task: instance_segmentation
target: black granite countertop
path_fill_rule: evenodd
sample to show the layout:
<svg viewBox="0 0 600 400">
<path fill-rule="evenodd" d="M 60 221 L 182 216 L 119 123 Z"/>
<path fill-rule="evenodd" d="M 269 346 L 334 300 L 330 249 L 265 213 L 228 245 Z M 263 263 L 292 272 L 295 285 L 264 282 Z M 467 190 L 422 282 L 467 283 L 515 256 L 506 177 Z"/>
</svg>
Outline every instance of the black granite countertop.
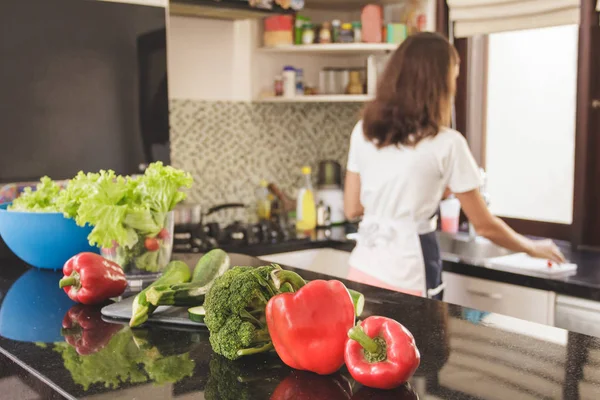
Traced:
<svg viewBox="0 0 600 400">
<path fill-rule="evenodd" d="M 569 276 L 562 276 L 538 275 L 524 271 L 518 273 L 505 271 L 471 260 L 462 260 L 454 256 L 442 255 L 444 268 L 445 271 L 473 277 L 555 292 L 561 294 L 589 300 L 600 301 L 600 252 L 573 250 L 569 243 L 557 241 L 557 243 L 569 261 L 578 265 L 577 274 Z M 255 245 L 242 248 L 238 247 L 227 248 L 227 250 L 258 257 L 265 255 L 321 248 L 331 248 L 351 252 L 355 245 L 355 241 L 347 239 L 347 233 L 356 231 L 356 227 L 352 226 L 318 231 L 309 236 L 280 243 Z"/>
<path fill-rule="evenodd" d="M 371 315 L 384 315 L 400 321 L 413 333 L 421 353 L 421 364 L 410 384 L 392 392 L 368 390 L 353 381 L 345 370 L 327 377 L 293 371 L 281 364 L 275 355 L 250 357 L 240 362 L 229 362 L 211 352 L 206 328 L 184 329 L 166 326 L 147 326 L 137 330 L 100 320 L 99 308 L 77 306 L 56 286 L 61 273 L 27 268 L 23 263 L 0 261 L 0 353 L 0 399 L 47 399 L 68 398 L 119 399 L 329 399 L 473 399 L 600 399 L 600 339 L 502 316 L 384 290 L 351 282 L 344 282 L 351 288 L 362 291 L 366 297 L 364 317 Z M 88 324 L 96 327 L 81 336 L 60 329 L 69 311 L 86 312 Z M 237 265 L 259 265 L 261 261 L 252 257 L 234 254 L 231 261 Z M 328 278 L 324 275 L 299 270 L 306 279 Z M 191 264 L 200 256 L 189 254 L 186 258 Z"/>
</svg>

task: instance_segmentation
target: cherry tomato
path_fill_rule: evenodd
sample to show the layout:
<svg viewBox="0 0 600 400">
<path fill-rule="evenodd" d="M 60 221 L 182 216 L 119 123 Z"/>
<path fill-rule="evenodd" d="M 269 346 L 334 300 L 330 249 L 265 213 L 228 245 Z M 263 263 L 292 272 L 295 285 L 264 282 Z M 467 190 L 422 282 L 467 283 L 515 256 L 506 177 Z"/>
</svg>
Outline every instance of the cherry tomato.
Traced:
<svg viewBox="0 0 600 400">
<path fill-rule="evenodd" d="M 548 260 L 547 263 L 548 268 L 552 268 L 553 264 L 552 261 Z"/>
<path fill-rule="evenodd" d="M 161 239 L 167 239 L 169 237 L 169 233 L 167 229 L 165 228 L 164 228 L 158 233 L 157 237 Z"/>
<path fill-rule="evenodd" d="M 149 251 L 153 252 L 159 250 L 160 246 L 159 240 L 156 238 L 153 238 L 149 237 L 145 239 L 144 244 L 145 248 Z"/>
</svg>

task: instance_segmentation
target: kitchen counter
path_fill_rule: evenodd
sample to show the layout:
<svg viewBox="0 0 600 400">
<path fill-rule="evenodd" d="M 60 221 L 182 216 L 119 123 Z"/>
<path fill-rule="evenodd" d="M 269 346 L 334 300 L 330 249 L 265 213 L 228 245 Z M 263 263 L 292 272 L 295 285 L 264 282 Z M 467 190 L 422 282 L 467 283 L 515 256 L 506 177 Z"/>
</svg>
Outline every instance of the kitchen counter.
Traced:
<svg viewBox="0 0 600 400">
<path fill-rule="evenodd" d="M 567 242 L 557 242 L 568 260 L 578 265 L 577 274 L 569 276 L 560 276 L 538 275 L 524 271 L 518 273 L 505 271 L 485 264 L 485 262 L 461 257 L 457 255 L 442 252 L 444 271 L 451 272 L 462 275 L 548 291 L 589 300 L 600 301 L 600 253 L 588 251 L 573 251 Z M 273 244 L 254 245 L 246 248 L 230 248 L 225 250 L 238 252 L 258 257 L 269 254 L 273 254 L 320 248 L 331 248 L 351 252 L 355 245 L 355 241 L 346 239 L 347 231 L 355 232 L 355 228 L 338 227 L 326 231 L 322 230 L 315 233 L 311 236 L 285 242 Z"/>
<path fill-rule="evenodd" d="M 98 327 L 92 333 L 82 336 L 73 331 L 61 331 L 62 322 L 74 305 L 57 286 L 61 273 L 31 269 L 19 262 L 0 261 L 0 290 L 3 299 L 0 308 L 0 388 L 3 399 L 39 398 L 48 399 L 68 398 L 119 399 L 291 399 L 431 399 L 597 399 L 600 395 L 600 339 L 515 319 L 354 283 L 346 282 L 347 286 L 365 293 L 365 315 L 384 315 L 400 321 L 413 333 L 422 356 L 421 364 L 410 384 L 392 392 L 366 390 L 352 380 L 345 370 L 327 377 L 293 371 L 282 365 L 274 355 L 250 357 L 240 362 L 229 362 L 211 352 L 206 328 L 186 329 L 157 325 L 131 330 L 125 325 L 101 322 L 97 308 L 87 306 L 88 324 Z M 238 265 L 258 265 L 262 262 L 254 257 L 233 254 L 232 263 Z M 328 277 L 314 272 L 298 271 L 308 280 Z M 200 255 L 176 255 L 193 265 Z M 288 396 L 272 396 L 275 391 L 286 387 Z"/>
</svg>

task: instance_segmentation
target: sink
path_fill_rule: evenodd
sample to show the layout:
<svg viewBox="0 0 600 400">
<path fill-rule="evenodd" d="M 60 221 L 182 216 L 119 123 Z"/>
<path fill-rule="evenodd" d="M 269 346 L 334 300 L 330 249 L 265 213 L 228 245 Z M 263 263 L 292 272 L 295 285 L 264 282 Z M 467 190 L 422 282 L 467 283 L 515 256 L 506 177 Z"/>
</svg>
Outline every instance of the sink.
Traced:
<svg viewBox="0 0 600 400">
<path fill-rule="evenodd" d="M 466 234 L 450 234 L 441 232 L 437 232 L 437 236 L 439 242 L 442 259 L 450 261 L 467 261 L 472 263 L 481 264 L 487 260 L 493 258 L 513 254 L 514 252 L 496 245 L 487 239 L 480 237 L 473 238 Z"/>
</svg>

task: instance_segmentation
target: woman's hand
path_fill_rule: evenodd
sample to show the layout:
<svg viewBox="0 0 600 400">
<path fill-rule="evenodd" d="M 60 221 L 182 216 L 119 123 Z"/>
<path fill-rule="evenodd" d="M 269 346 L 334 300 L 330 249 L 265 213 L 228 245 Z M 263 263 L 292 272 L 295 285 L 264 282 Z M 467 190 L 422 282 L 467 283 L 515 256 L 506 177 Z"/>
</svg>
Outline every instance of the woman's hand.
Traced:
<svg viewBox="0 0 600 400">
<path fill-rule="evenodd" d="M 565 258 L 560 250 L 552 240 L 538 240 L 532 242 L 532 246 L 530 251 L 528 251 L 528 255 L 536 258 L 540 258 L 547 259 L 554 262 L 559 263 L 565 263 Z"/>
</svg>

